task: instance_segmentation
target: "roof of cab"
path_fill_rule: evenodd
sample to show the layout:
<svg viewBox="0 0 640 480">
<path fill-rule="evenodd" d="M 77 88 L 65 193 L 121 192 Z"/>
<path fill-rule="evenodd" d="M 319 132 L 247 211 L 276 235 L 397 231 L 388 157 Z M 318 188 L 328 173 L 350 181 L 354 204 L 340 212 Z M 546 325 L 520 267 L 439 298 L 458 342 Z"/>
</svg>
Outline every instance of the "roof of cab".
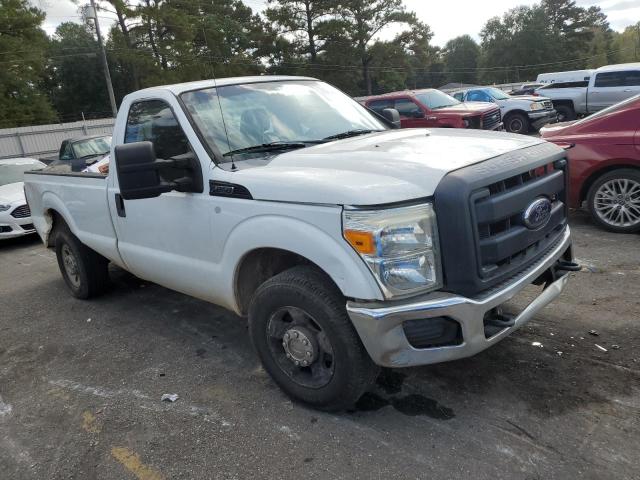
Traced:
<svg viewBox="0 0 640 480">
<path fill-rule="evenodd" d="M 147 94 L 161 90 L 168 90 L 177 95 L 188 91 L 225 86 L 234 85 L 283 81 L 301 81 L 299 80 L 313 81 L 318 79 L 309 77 L 293 76 L 277 76 L 266 75 L 262 76 L 255 76 L 233 77 L 196 81 L 169 85 L 155 86 L 133 92 L 136 96 L 142 93 Z"/>
<path fill-rule="evenodd" d="M 635 70 L 640 69 L 640 62 L 635 63 L 630 63 L 610 65 L 604 66 L 599 68 L 595 70 L 596 72 L 617 71 Z"/>
</svg>

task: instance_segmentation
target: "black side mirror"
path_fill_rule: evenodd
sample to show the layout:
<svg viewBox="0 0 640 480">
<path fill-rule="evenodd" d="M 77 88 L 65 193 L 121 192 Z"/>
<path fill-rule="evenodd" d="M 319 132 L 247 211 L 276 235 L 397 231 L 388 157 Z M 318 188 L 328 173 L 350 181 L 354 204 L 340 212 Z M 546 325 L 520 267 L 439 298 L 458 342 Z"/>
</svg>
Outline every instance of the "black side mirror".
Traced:
<svg viewBox="0 0 640 480">
<path fill-rule="evenodd" d="M 401 121 L 399 112 L 395 109 L 391 108 L 387 108 L 382 110 L 382 116 L 392 124 L 393 124 L 394 128 L 401 128 Z"/>
<path fill-rule="evenodd" d="M 115 146 L 115 162 L 122 199 L 129 200 L 157 197 L 162 194 L 174 190 L 185 192 L 203 192 L 202 172 L 196 157 L 192 155 L 184 155 L 180 158 L 166 159 L 157 159 L 152 142 L 144 141 Z M 176 171 L 184 172 L 183 176 L 176 178 L 172 181 L 165 181 L 160 173 L 165 169 L 172 169 Z"/>
</svg>

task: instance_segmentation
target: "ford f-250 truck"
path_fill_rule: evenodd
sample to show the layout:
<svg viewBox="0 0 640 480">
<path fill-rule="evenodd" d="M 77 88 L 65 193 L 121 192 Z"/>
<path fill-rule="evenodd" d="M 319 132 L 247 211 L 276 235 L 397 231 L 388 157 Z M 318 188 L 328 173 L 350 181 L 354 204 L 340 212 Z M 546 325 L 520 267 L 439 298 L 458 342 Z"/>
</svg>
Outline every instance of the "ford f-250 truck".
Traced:
<svg viewBox="0 0 640 480">
<path fill-rule="evenodd" d="M 155 87 L 125 96 L 115 124 L 109 174 L 41 171 L 26 174 L 26 192 L 36 228 L 46 246 L 55 248 L 61 273 L 72 294 L 82 300 L 98 294 L 107 286 L 109 261 L 146 280 L 225 307 L 248 320 L 251 339 L 266 371 L 288 395 L 320 409 L 337 410 L 350 407 L 370 385 L 380 368 L 431 364 L 470 356 L 490 347 L 520 327 L 563 291 L 573 264 L 566 206 L 566 163 L 564 150 L 540 139 L 478 130 L 422 129 L 399 130 L 333 87 L 314 79 L 294 77 L 246 77 Z M 506 303 L 531 283 L 543 286 L 526 308 L 515 312 Z"/>
</svg>

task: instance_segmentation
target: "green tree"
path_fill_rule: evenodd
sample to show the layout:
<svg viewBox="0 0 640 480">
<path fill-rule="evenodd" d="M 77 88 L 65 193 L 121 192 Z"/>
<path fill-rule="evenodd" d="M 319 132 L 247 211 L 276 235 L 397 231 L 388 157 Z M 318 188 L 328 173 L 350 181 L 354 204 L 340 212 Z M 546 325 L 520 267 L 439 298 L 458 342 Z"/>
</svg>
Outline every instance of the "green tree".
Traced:
<svg viewBox="0 0 640 480">
<path fill-rule="evenodd" d="M 473 84 L 478 81 L 477 69 L 480 55 L 480 46 L 468 35 L 462 35 L 447 42 L 442 52 L 443 60 L 448 77 L 448 81 Z"/>
<path fill-rule="evenodd" d="M 632 26 L 627 27 L 622 33 L 613 33 L 612 44 L 612 48 L 615 62 L 624 63 L 640 61 L 640 21 Z"/>
<path fill-rule="evenodd" d="M 270 7 L 265 12 L 266 17 L 277 29 L 280 34 L 291 35 L 293 39 L 293 44 L 301 54 L 308 54 L 311 62 L 315 63 L 319 54 L 323 49 L 324 40 L 323 29 L 334 4 L 334 0 L 267 0 Z"/>
<path fill-rule="evenodd" d="M 343 33 L 344 48 L 353 45 L 357 52 L 362 71 L 362 77 L 367 94 L 372 94 L 373 86 L 371 71 L 371 65 L 373 58 L 371 46 L 376 43 L 376 37 L 382 30 L 391 25 L 398 24 L 410 25 L 418 23 L 415 14 L 407 11 L 400 0 L 343 0 L 338 3 L 336 10 Z"/>
<path fill-rule="evenodd" d="M 43 12 L 29 4 L 28 0 L 0 0 L 0 128 L 47 123 L 55 120 L 55 114 L 44 91 L 45 58 L 48 41 L 46 34 L 40 27 L 45 17 Z"/>
<path fill-rule="evenodd" d="M 82 111 L 86 115 L 101 112 L 108 112 L 110 108 L 96 39 L 86 26 L 77 23 L 65 22 L 58 26 L 52 39 L 50 48 L 51 58 L 49 65 L 49 93 L 51 100 L 59 115 L 65 119 L 78 116 Z"/>
</svg>

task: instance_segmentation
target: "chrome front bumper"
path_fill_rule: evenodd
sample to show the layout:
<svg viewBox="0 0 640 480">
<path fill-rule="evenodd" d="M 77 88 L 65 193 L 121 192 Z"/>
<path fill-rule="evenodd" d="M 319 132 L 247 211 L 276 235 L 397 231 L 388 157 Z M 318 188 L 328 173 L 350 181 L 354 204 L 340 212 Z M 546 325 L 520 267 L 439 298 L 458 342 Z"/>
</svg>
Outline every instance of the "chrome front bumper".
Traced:
<svg viewBox="0 0 640 480">
<path fill-rule="evenodd" d="M 493 345 L 526 323 L 538 312 L 557 297 L 565 287 L 568 279 L 566 272 L 549 285 L 521 312 L 515 317 L 513 326 L 505 328 L 489 338 L 485 336 L 484 318 L 486 313 L 508 301 L 551 268 L 561 259 L 571 244 L 569 227 L 567 226 L 560 240 L 551 251 L 522 273 L 499 288 L 477 298 L 469 298 L 443 292 L 435 292 L 418 299 L 403 302 L 369 303 L 347 302 L 347 311 L 364 345 L 374 362 L 384 367 L 404 367 L 437 363 L 471 356 Z M 403 322 L 408 320 L 427 319 L 436 317 L 448 317 L 460 323 L 462 334 L 461 343 L 457 345 L 420 349 L 414 348 L 408 341 L 403 328 Z"/>
</svg>

